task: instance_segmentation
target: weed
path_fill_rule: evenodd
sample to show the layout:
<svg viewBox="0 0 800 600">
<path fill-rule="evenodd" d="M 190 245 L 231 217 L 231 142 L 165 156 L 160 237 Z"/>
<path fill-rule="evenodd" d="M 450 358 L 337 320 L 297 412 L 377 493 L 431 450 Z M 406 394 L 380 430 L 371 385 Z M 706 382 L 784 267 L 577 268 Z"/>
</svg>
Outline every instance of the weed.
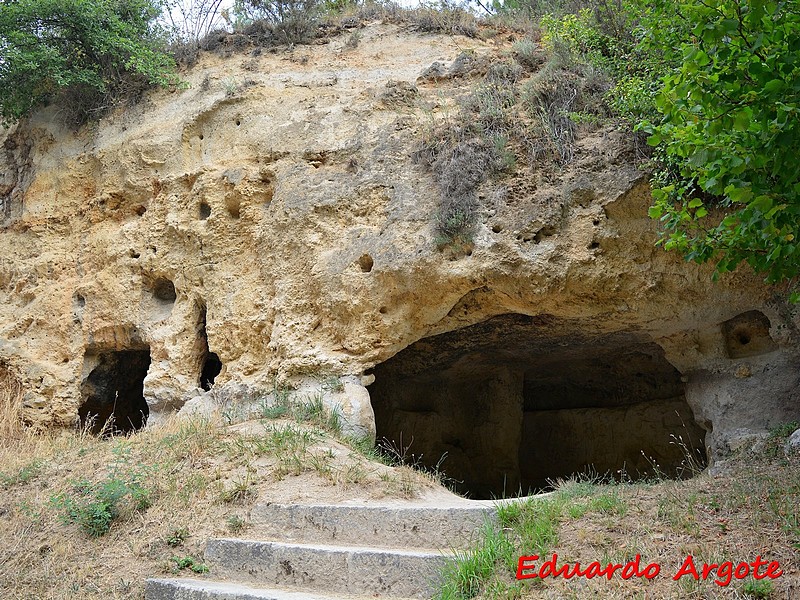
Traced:
<svg viewBox="0 0 800 600">
<path fill-rule="evenodd" d="M 141 476 L 135 476 L 130 479 L 123 479 L 113 474 L 102 481 L 94 484 L 83 480 L 73 483 L 72 492 L 59 494 L 51 498 L 51 504 L 62 513 L 62 521 L 66 523 L 77 523 L 82 531 L 92 537 L 99 537 L 108 532 L 113 521 L 122 515 L 126 507 L 129 512 L 141 512 L 150 506 L 150 492 L 141 484 Z"/>
<path fill-rule="evenodd" d="M 24 485 L 36 477 L 41 470 L 42 462 L 38 460 L 34 460 L 11 473 L 7 473 L 0 471 L 0 488 L 9 488 L 16 485 Z"/>
<path fill-rule="evenodd" d="M 221 501 L 225 503 L 233 503 L 244 504 L 253 500 L 256 495 L 253 485 L 251 471 L 248 469 L 243 477 L 235 479 L 229 487 L 223 488 L 220 494 Z"/>
<path fill-rule="evenodd" d="M 357 485 L 363 482 L 366 478 L 367 472 L 361 464 L 357 462 L 350 462 L 339 470 L 337 482 L 346 488 L 351 485 Z"/>
<path fill-rule="evenodd" d="M 513 56 L 518 63 L 527 69 L 534 71 L 541 67 L 544 61 L 544 54 L 538 44 L 533 40 L 529 38 L 515 42 L 512 47 Z"/>
<path fill-rule="evenodd" d="M 202 562 L 190 556 L 178 557 L 180 556 L 174 556 L 170 559 L 175 563 L 175 570 L 178 571 L 187 569 L 197 574 L 209 573 L 209 567 Z"/>
<path fill-rule="evenodd" d="M 237 515 L 232 515 L 227 518 L 226 523 L 229 531 L 233 534 L 237 534 L 244 530 L 246 524 L 245 520 L 241 517 Z"/>
<path fill-rule="evenodd" d="M 222 81 L 222 86 L 225 92 L 226 97 L 232 97 L 236 95 L 239 90 L 239 85 L 234 78 L 229 78 Z"/>
<path fill-rule="evenodd" d="M 800 427 L 800 423 L 793 421 L 779 426 L 770 430 L 763 446 L 763 454 L 770 458 L 774 458 L 783 453 L 783 449 L 787 439 L 792 433 Z"/>
<path fill-rule="evenodd" d="M 384 451 L 372 441 L 370 437 L 366 436 L 361 438 L 347 437 L 341 440 L 349 447 L 372 462 L 378 462 L 391 467 L 397 463 L 391 458 L 390 454 Z"/>
<path fill-rule="evenodd" d="M 308 460 L 311 470 L 315 471 L 321 476 L 328 479 L 333 479 L 333 469 L 331 465 L 334 455 L 329 449 L 325 452 L 315 452 L 309 454 Z"/>
<path fill-rule="evenodd" d="M 167 545 L 171 547 L 175 547 L 183 545 L 183 544 L 189 536 L 189 532 L 187 528 L 183 527 L 173 531 L 167 538 L 166 541 Z"/>
<path fill-rule="evenodd" d="M 350 35 L 344 45 L 345 50 L 353 50 L 357 48 L 360 42 L 361 38 L 361 33 L 358 31 L 353 31 Z"/>
<path fill-rule="evenodd" d="M 743 593 L 748 596 L 754 598 L 766 599 L 770 597 L 773 591 L 773 585 L 771 581 L 761 579 L 763 580 L 749 580 L 744 583 L 743 588 Z"/>
</svg>

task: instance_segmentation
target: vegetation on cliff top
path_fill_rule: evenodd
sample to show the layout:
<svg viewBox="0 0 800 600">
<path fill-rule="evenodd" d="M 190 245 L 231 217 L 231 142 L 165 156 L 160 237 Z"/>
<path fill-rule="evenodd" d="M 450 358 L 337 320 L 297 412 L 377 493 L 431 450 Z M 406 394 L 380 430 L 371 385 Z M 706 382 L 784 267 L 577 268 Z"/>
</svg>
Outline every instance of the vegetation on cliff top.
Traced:
<svg viewBox="0 0 800 600">
<path fill-rule="evenodd" d="M 439 234 L 468 247 L 474 212 L 474 194 L 486 171 L 501 172 L 513 165 L 514 156 L 552 154 L 556 164 L 569 160 L 569 143 L 577 122 L 614 118 L 645 134 L 654 151 L 650 168 L 654 175 L 654 205 L 649 213 L 663 225 L 662 245 L 698 262 L 713 262 L 719 275 L 746 263 L 773 282 L 792 280 L 800 274 L 800 177 L 794 163 L 800 150 L 800 5 L 797 0 L 715 0 L 700 3 L 689 0 L 496 0 L 493 18 L 524 33 L 512 52 L 517 64 L 495 64 L 465 111 L 465 126 L 448 138 L 452 144 L 425 149 L 422 155 L 444 187 Z M 72 121 L 82 122 L 99 114 L 121 98 L 135 97 L 150 85 L 170 86 L 178 83 L 173 59 L 165 50 L 170 39 L 182 58 L 196 54 L 198 47 L 212 48 L 226 28 L 243 34 L 244 44 L 254 41 L 268 45 L 306 42 L 332 27 L 323 17 L 343 14 L 379 17 L 400 12 L 398 6 L 319 0 L 240 0 L 230 9 L 221 11 L 219 1 L 197 0 L 172 5 L 156 0 L 15 0 L 0 4 L 0 115 L 7 124 L 50 102 L 56 102 Z M 417 29 L 476 35 L 475 19 L 460 7 L 445 2 L 436 10 L 424 7 L 408 13 Z M 464 155 L 479 155 L 477 172 L 453 178 L 453 167 L 464 166 Z M 533 71 L 539 89 L 515 89 L 520 67 Z M 575 76 L 585 81 L 583 98 L 592 106 L 580 106 L 574 81 Z M 549 51 L 549 62 L 536 51 L 542 43 Z M 175 6 L 182 8 L 181 28 L 176 25 Z"/>
</svg>

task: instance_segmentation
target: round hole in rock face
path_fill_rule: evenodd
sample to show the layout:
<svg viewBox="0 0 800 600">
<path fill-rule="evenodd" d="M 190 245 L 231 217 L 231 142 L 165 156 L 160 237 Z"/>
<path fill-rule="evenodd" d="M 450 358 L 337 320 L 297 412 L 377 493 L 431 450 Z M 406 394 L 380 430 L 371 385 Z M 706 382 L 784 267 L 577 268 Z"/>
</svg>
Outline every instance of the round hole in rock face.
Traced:
<svg viewBox="0 0 800 600">
<path fill-rule="evenodd" d="M 777 345 L 771 337 L 770 332 L 771 323 L 766 315 L 759 311 L 753 310 L 738 315 L 720 324 L 728 356 L 733 359 L 759 355 L 768 353 L 777 349 Z"/>
<path fill-rule="evenodd" d="M 144 427 L 150 412 L 143 393 L 144 379 L 147 374 L 151 361 L 148 349 L 127 350 L 87 353 L 84 359 L 85 365 L 91 370 L 81 386 L 82 403 L 78 410 L 81 426 L 95 434 L 125 434 L 134 432 Z"/>
<path fill-rule="evenodd" d="M 163 302 L 170 303 L 174 303 L 177 296 L 175 287 L 173 282 L 168 279 L 163 277 L 159 277 L 152 283 L 152 293 L 155 298 Z"/>
<path fill-rule="evenodd" d="M 211 209 L 210 205 L 205 202 L 202 202 L 199 204 L 198 215 L 201 220 L 205 220 L 209 218 L 211 214 Z"/>
<path fill-rule="evenodd" d="M 358 259 L 358 263 L 361 271 L 366 273 L 371 272 L 372 268 L 373 268 L 374 264 L 373 258 L 368 254 L 364 254 Z"/>
<path fill-rule="evenodd" d="M 653 475 L 655 463 L 662 474 L 673 477 L 689 476 L 684 450 L 673 442 L 679 436 L 696 465 L 705 465 L 704 432 L 697 424 L 686 401 L 680 373 L 665 359 L 663 350 L 644 334 L 635 332 L 595 333 L 591 322 L 543 316 L 503 315 L 470 327 L 421 340 L 374 368 L 375 381 L 369 388 L 376 419 L 379 444 L 394 448 L 394 452 L 444 474 L 459 492 L 474 498 L 495 498 L 550 489 L 549 481 L 588 472 L 635 479 Z"/>
</svg>

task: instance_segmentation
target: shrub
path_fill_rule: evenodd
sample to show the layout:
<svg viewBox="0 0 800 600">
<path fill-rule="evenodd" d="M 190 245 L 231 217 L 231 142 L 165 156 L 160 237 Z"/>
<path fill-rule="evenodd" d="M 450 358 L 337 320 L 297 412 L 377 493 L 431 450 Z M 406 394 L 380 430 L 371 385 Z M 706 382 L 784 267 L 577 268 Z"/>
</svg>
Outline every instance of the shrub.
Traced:
<svg viewBox="0 0 800 600">
<path fill-rule="evenodd" d="M 233 11 L 236 18 L 236 25 L 246 27 L 255 23 L 262 22 L 269 26 L 270 33 L 284 43 L 301 43 L 306 42 L 316 36 L 319 20 L 324 8 L 324 0 L 236 0 Z"/>
<path fill-rule="evenodd" d="M 52 504 L 62 512 L 62 520 L 66 523 L 77 523 L 82 531 L 92 537 L 99 537 L 108 532 L 113 521 L 123 513 L 123 504 L 128 503 L 128 509 L 133 512 L 145 510 L 150 504 L 149 492 L 136 480 L 127 481 L 116 477 L 110 477 L 97 483 L 81 481 L 74 484 L 71 493 L 60 494 L 52 499 Z"/>
<path fill-rule="evenodd" d="M 59 494 L 51 498 L 51 505 L 61 512 L 61 518 L 64 523 L 76 523 L 84 533 L 92 537 L 99 537 L 108 532 L 114 520 L 123 515 L 146 510 L 151 504 L 151 493 L 143 484 L 147 474 L 141 466 L 133 467 L 127 464 L 129 448 L 119 447 L 114 450 L 116 458 L 108 477 L 95 483 L 82 480 L 73 483 L 71 491 Z"/>
<path fill-rule="evenodd" d="M 73 120 L 82 121 L 100 113 L 122 97 L 137 94 L 150 85 L 166 86 L 177 82 L 172 59 L 160 51 L 154 23 L 161 10 L 155 0 L 20 0 L 4 3 L 0 12 L 0 46 L 3 56 L 0 66 L 0 115 L 5 123 L 9 123 L 28 115 L 36 108 L 58 99 Z"/>
<path fill-rule="evenodd" d="M 475 17 L 463 8 L 449 1 L 444 0 L 438 5 L 423 5 L 419 8 L 409 12 L 409 18 L 420 31 L 453 35 L 463 35 L 467 37 L 477 37 L 478 30 Z"/>
</svg>

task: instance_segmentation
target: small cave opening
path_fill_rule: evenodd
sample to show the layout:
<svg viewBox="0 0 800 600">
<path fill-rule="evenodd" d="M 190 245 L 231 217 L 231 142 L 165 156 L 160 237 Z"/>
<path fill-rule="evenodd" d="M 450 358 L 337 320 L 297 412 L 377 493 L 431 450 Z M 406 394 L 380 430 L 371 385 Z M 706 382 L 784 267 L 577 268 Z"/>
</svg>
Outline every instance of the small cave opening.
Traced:
<svg viewBox="0 0 800 600">
<path fill-rule="evenodd" d="M 84 358 L 85 369 L 88 373 L 81 385 L 82 402 L 78 411 L 81 427 L 95 434 L 111 435 L 124 434 L 136 432 L 145 426 L 149 413 L 148 405 L 144 397 L 144 383 L 151 361 L 149 349 L 130 349 L 124 350 L 97 352 L 87 352 Z"/>
<path fill-rule="evenodd" d="M 374 368 L 375 381 L 369 388 L 376 420 L 378 444 L 424 468 L 438 470 L 455 491 L 474 499 L 490 499 L 551 490 L 553 481 L 574 475 L 592 474 L 634 481 L 655 474 L 677 478 L 689 477 L 706 463 L 705 432 L 696 422 L 685 397 L 681 374 L 666 360 L 663 349 L 644 333 L 632 331 L 600 332 L 587 321 L 562 319 L 547 315 L 533 317 L 513 314 L 498 316 L 472 326 L 420 340 Z"/>
<path fill-rule="evenodd" d="M 216 378 L 222 370 L 223 365 L 218 355 L 209 349 L 208 339 L 206 327 L 207 317 L 207 309 L 204 304 L 199 307 L 198 338 L 197 346 L 200 350 L 200 362 L 199 385 L 202 390 L 209 391 L 213 388 Z"/>
<path fill-rule="evenodd" d="M 212 389 L 216 378 L 222 370 L 222 363 L 217 354 L 212 352 L 208 352 L 203 362 L 200 378 L 200 386 L 204 391 L 208 391 Z"/>
</svg>

